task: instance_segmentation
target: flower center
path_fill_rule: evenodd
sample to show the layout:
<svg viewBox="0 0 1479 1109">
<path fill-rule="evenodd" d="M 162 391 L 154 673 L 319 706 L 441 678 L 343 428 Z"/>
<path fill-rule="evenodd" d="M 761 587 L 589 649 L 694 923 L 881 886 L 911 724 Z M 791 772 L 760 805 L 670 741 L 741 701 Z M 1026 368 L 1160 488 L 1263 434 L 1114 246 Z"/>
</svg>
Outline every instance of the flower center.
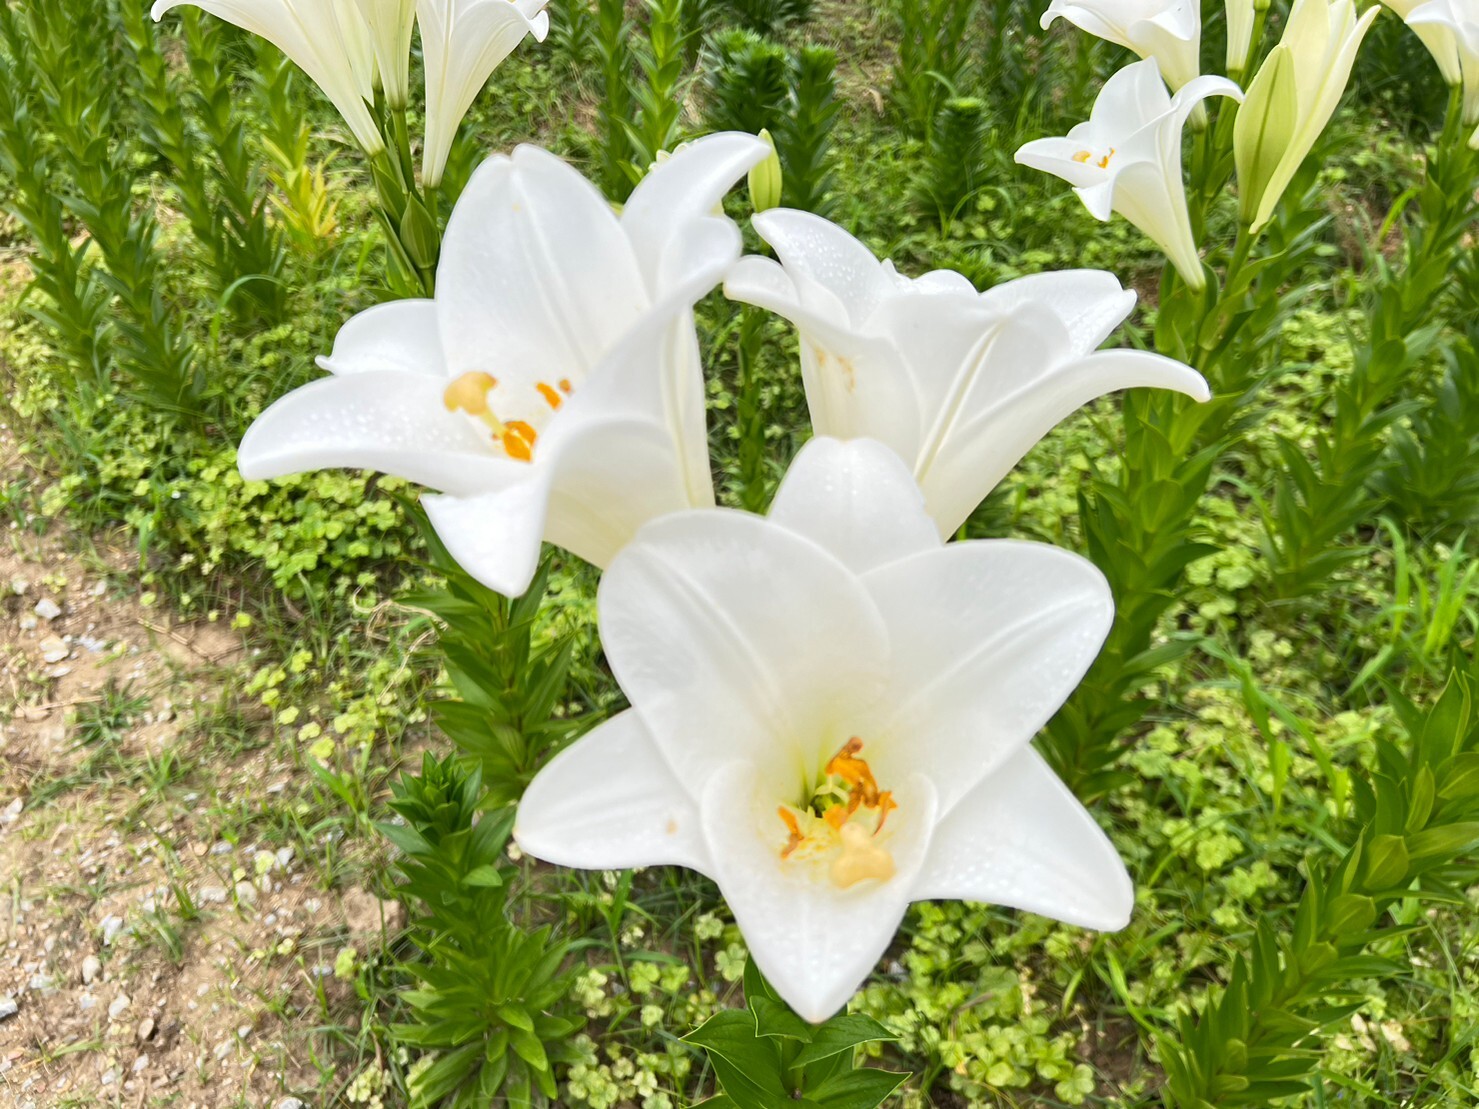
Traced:
<svg viewBox="0 0 1479 1109">
<path fill-rule="evenodd" d="M 880 790 L 866 760 L 860 757 L 863 741 L 854 735 L 826 764 L 823 779 L 802 807 L 779 805 L 777 814 L 787 829 L 788 839 L 780 854 L 783 861 L 801 857 L 827 858 L 829 879 L 841 889 L 868 879 L 887 880 L 896 872 L 892 855 L 876 841 L 888 815 L 897 806 L 890 791 Z"/>
<path fill-rule="evenodd" d="M 461 375 L 450 383 L 444 391 L 443 402 L 449 412 L 463 411 L 486 425 L 507 456 L 518 461 L 531 461 L 538 434 L 536 427 L 527 419 L 500 419 L 489 403 L 489 395 L 499 388 L 499 380 L 486 372 L 472 371 Z M 542 422 L 562 406 L 564 398 L 572 393 L 573 387 L 569 379 L 561 379 L 556 383 L 536 382 L 533 388 L 538 400 L 534 406 L 544 409 Z M 531 410 L 530 419 L 539 418 Z"/>
<path fill-rule="evenodd" d="M 1116 148 L 1110 147 L 1107 153 L 1096 157 L 1094 153 L 1088 150 L 1080 150 L 1072 156 L 1074 161 L 1085 164 L 1092 163 L 1102 169 L 1107 169 L 1116 152 Z"/>
</svg>

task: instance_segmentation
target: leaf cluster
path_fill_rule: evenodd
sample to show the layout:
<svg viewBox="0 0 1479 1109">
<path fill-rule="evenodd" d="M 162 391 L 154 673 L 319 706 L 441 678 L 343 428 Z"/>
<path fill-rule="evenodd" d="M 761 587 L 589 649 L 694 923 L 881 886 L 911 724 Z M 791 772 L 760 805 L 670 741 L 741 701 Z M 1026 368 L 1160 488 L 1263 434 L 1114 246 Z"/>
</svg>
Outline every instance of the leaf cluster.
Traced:
<svg viewBox="0 0 1479 1109">
<path fill-rule="evenodd" d="M 702 1103 L 714 1109 L 875 1109 L 908 1078 L 908 1074 L 854 1067 L 855 1049 L 860 1046 L 895 1039 L 879 1022 L 860 1014 L 841 1013 L 818 1025 L 809 1024 L 795 1014 L 765 981 L 751 959 L 744 974 L 746 1009 L 718 1012 L 684 1040 L 706 1050 L 723 1093 Z"/>
<path fill-rule="evenodd" d="M 545 1104 L 556 1097 L 553 1065 L 575 1059 L 568 1042 L 582 1022 L 566 1012 L 571 975 L 562 971 L 570 945 L 556 941 L 548 927 L 525 932 L 508 918 L 506 907 L 507 883 L 513 872 L 504 862 L 513 813 L 479 817 L 483 793 L 480 769 L 462 767 L 454 755 L 440 760 L 426 753 L 419 776 L 402 775 L 389 806 L 404 823 L 381 823 L 378 829 L 404 853 L 396 867 L 403 880 L 397 893 L 415 908 L 410 937 L 424 958 L 401 963 L 401 969 L 419 983 L 400 995 L 416 1020 L 390 1028 L 397 1042 L 438 1055 L 434 1063 L 414 1074 L 409 1084 L 412 1109 L 473 1109 L 501 1097 L 515 1105 Z"/>
<path fill-rule="evenodd" d="M 1424 710 L 1394 695 L 1403 736 L 1378 740 L 1376 769 L 1350 778 L 1353 807 L 1347 848 L 1334 859 L 1314 859 L 1291 926 L 1266 916 L 1256 927 L 1249 949 L 1235 959 L 1227 985 L 1209 1001 L 1201 1017 L 1183 1016 L 1175 1034 L 1159 1038 L 1156 1051 L 1167 1076 L 1165 1105 L 1179 1109 L 1267 1105 L 1271 1100 L 1307 1093 L 1320 1061 L 1327 1032 L 1365 1002 L 1357 981 L 1401 973 L 1387 955 L 1393 943 L 1415 927 L 1387 914 L 1408 899 L 1467 906 L 1464 886 L 1479 878 L 1479 727 L 1479 681 L 1473 673 L 1455 672 L 1434 704 Z"/>
</svg>

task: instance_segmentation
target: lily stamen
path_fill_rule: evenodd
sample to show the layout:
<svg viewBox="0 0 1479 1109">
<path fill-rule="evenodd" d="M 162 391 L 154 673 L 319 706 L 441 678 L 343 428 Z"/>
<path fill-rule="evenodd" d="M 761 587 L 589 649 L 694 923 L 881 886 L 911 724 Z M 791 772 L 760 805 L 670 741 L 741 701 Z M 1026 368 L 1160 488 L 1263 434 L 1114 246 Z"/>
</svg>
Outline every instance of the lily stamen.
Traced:
<svg viewBox="0 0 1479 1109">
<path fill-rule="evenodd" d="M 890 812 L 898 807 L 890 791 L 880 789 L 867 761 L 859 756 L 864 742 L 854 735 L 824 766 L 824 780 L 815 788 L 808 803 L 799 810 L 782 804 L 777 813 L 787 829 L 788 838 L 779 855 L 786 860 L 804 845 L 833 856 L 828 872 L 833 883 L 843 889 L 865 879 L 886 879 L 894 873 L 893 855 L 874 841 Z"/>
<path fill-rule="evenodd" d="M 525 421 L 513 420 L 505 422 L 499 419 L 488 404 L 488 394 L 498 386 L 498 379 L 482 371 L 471 371 L 461 375 L 450 383 L 444 391 L 443 402 L 448 412 L 463 411 L 485 423 L 501 443 L 508 457 L 521 461 L 530 461 L 537 436 L 536 430 Z M 558 407 L 558 399 L 551 406 Z M 541 390 L 548 387 L 541 385 Z"/>
</svg>

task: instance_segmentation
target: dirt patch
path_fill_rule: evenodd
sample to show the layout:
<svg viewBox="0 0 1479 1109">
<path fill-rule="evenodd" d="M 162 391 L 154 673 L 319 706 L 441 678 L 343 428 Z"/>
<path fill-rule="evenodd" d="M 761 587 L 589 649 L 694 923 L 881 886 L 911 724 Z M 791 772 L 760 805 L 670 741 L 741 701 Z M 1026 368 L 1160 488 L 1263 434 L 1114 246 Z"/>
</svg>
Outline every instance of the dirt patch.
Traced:
<svg viewBox="0 0 1479 1109">
<path fill-rule="evenodd" d="M 0 1106 L 282 1106 L 330 1104 L 355 1071 L 309 1030 L 330 1027 L 355 1006 L 345 950 L 374 951 L 401 925 L 396 911 L 358 888 L 339 889 L 346 829 L 308 804 L 311 788 L 296 750 L 276 740 L 270 719 L 241 710 L 234 693 L 244 682 L 245 647 L 225 621 L 182 623 L 141 601 L 124 552 L 78 555 L 55 532 L 38 536 L 17 522 L 0 549 Z"/>
</svg>

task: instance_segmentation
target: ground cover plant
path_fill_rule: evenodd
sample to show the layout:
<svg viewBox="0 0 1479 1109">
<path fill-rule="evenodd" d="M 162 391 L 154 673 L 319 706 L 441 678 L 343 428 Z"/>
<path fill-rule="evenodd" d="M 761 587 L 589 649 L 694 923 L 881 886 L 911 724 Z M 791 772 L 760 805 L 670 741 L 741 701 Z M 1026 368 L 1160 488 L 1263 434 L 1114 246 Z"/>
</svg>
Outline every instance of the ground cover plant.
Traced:
<svg viewBox="0 0 1479 1109">
<path fill-rule="evenodd" d="M 1473 231 L 1479 172 L 1479 12 L 1467 0 L 1082 2 L 613 0 L 181 0 L 41 0 L 0 10 L 0 200 L 3 204 L 0 606 L 0 1092 L 15 1105 L 679 1106 L 1463 1106 L 1479 1103 L 1479 449 L 1479 281 Z"/>
</svg>

